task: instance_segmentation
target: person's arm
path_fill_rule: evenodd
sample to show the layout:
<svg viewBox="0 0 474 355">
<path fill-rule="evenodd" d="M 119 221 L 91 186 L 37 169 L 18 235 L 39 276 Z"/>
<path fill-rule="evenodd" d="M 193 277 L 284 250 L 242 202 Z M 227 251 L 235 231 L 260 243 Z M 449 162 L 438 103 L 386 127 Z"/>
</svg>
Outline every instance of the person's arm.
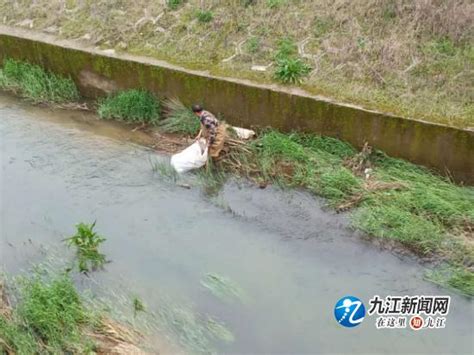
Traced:
<svg viewBox="0 0 474 355">
<path fill-rule="evenodd" d="M 198 134 L 195 138 L 194 140 L 196 141 L 200 139 L 202 135 L 202 128 L 201 128 Z"/>
</svg>

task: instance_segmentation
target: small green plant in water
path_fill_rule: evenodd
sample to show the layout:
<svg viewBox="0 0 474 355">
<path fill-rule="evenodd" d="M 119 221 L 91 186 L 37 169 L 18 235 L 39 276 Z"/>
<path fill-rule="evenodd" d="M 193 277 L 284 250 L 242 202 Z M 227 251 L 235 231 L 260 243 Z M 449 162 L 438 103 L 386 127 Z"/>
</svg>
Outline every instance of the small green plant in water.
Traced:
<svg viewBox="0 0 474 355">
<path fill-rule="evenodd" d="M 18 93 L 26 98 L 36 102 L 56 103 L 56 104 L 73 102 L 79 100 L 79 94 L 77 88 L 72 80 L 49 72 L 38 66 L 26 62 L 18 61 L 11 59 L 6 59 L 3 64 L 3 68 L 0 74 L 0 88 Z"/>
<path fill-rule="evenodd" d="M 214 163 L 212 159 L 209 159 L 206 166 L 196 171 L 196 175 L 198 179 L 199 184 L 202 186 L 204 194 L 208 197 L 216 196 L 223 187 L 227 179 L 227 174 Z"/>
<path fill-rule="evenodd" d="M 99 252 L 98 248 L 106 239 L 98 235 L 94 230 L 96 223 L 96 222 L 89 224 L 80 223 L 76 227 L 76 234 L 66 239 L 69 246 L 73 246 L 77 248 L 77 253 L 78 263 L 80 272 L 87 272 L 96 270 L 102 267 L 106 263 L 106 259 L 105 255 Z"/>
<path fill-rule="evenodd" d="M 143 302 L 137 297 L 134 297 L 133 302 L 133 306 L 134 316 L 136 317 L 138 313 L 143 312 L 145 312 L 145 306 Z"/>
<path fill-rule="evenodd" d="M 161 161 L 159 160 L 153 161 L 150 159 L 150 163 L 153 171 L 166 180 L 176 182 L 178 179 L 179 175 L 173 167 L 168 161 Z"/>
<path fill-rule="evenodd" d="M 98 115 L 104 119 L 114 119 L 131 123 L 152 124 L 152 125 L 157 124 L 160 119 L 160 103 L 149 91 L 133 89 L 111 95 L 99 102 Z"/>
</svg>

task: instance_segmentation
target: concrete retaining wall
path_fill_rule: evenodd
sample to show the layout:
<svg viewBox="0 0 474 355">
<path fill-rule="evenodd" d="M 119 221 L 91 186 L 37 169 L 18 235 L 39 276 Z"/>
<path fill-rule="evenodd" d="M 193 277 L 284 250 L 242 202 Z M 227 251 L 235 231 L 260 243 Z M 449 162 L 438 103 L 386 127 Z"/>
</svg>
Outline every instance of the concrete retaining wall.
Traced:
<svg viewBox="0 0 474 355">
<path fill-rule="evenodd" d="M 365 141 L 392 156 L 402 158 L 449 174 L 459 182 L 474 184 L 474 132 L 420 121 L 416 121 L 333 102 L 296 90 L 255 84 L 245 81 L 210 76 L 200 72 L 183 69 L 154 59 L 124 55 L 112 55 L 105 52 L 82 46 L 75 42 L 58 40 L 52 37 L 0 26 L 0 61 L 7 57 L 38 64 L 54 72 L 70 76 L 74 79 L 85 97 L 95 97 L 118 89 L 142 87 L 150 90 L 163 97 L 177 97 L 186 104 L 197 102 L 204 103 L 208 110 L 225 115 L 226 120 L 235 125 L 264 127 L 269 126 L 285 131 L 296 130 L 335 137 L 349 142 L 360 149 Z"/>
</svg>

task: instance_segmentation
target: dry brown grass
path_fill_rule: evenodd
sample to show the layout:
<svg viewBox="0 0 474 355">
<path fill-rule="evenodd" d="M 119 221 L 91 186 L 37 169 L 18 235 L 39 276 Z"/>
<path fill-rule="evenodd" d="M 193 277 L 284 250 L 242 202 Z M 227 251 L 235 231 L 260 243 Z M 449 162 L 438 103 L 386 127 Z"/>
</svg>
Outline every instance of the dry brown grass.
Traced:
<svg viewBox="0 0 474 355">
<path fill-rule="evenodd" d="M 266 82 L 272 82 L 272 67 L 264 72 L 251 71 L 253 65 L 267 66 L 272 63 L 278 40 L 285 37 L 293 38 L 298 45 L 300 57 L 304 58 L 313 69 L 302 86 L 311 92 L 385 111 L 465 127 L 474 127 L 474 56 L 473 33 L 474 5 L 471 0 L 320 0 L 314 1 L 288 0 L 272 1 L 280 4 L 272 8 L 269 0 L 255 0 L 252 5 L 244 6 L 245 0 L 222 0 L 218 1 L 188 0 L 176 10 L 169 10 L 165 1 L 59 0 L 0 0 L 1 21 L 6 24 L 40 29 L 69 38 L 82 38 L 91 43 L 102 47 L 154 56 L 193 68 L 206 69 L 215 74 L 230 75 Z M 200 23 L 196 18 L 196 11 L 200 8 L 212 11 L 214 19 L 209 23 Z"/>
</svg>

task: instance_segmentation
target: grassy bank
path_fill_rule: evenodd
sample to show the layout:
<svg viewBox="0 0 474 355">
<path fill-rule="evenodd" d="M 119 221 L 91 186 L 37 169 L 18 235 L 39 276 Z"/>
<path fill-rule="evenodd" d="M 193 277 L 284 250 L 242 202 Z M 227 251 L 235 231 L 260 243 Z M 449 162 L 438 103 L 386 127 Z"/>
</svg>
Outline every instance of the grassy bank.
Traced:
<svg viewBox="0 0 474 355">
<path fill-rule="evenodd" d="M 0 354 L 12 355 L 47 354 L 144 354 L 135 344 L 143 341 L 139 333 L 112 320 L 106 312 L 95 307 L 92 300 L 78 292 L 70 274 L 41 274 L 33 272 L 33 276 L 23 276 L 11 279 L 5 284 L 0 279 Z"/>
<path fill-rule="evenodd" d="M 245 145 L 234 146 L 221 161 L 203 172 L 203 178 L 217 186 L 228 176 L 237 175 L 252 180 L 262 186 L 275 182 L 281 186 L 302 188 L 327 199 L 329 205 L 339 211 L 350 211 L 354 227 L 375 238 L 397 243 L 423 257 L 429 258 L 443 271 L 431 274 L 430 278 L 434 281 L 456 289 L 467 295 L 474 295 L 474 188 L 458 186 L 448 180 L 425 169 L 402 160 L 391 158 L 367 146 L 359 153 L 351 145 L 333 138 L 307 134 L 284 134 L 276 131 L 269 130 L 260 132 L 258 138 Z M 191 136 L 197 133 L 200 124 L 191 111 L 177 100 L 164 101 L 162 117 L 160 113 L 161 105 L 148 91 L 130 90 L 109 97 L 99 102 L 97 108 L 100 116 L 132 123 L 147 123 L 162 132 Z M 38 76 L 39 86 L 48 92 L 50 88 L 43 84 L 49 74 Z M 6 64 L 19 66 L 28 64 L 6 61 L 0 77 L 5 77 Z M 281 50 L 288 57 L 292 50 L 290 45 L 288 52 L 282 44 Z M 11 89 L 12 85 L 0 81 L 0 87 Z M 93 227 L 83 233 L 93 237 Z M 41 90 L 38 97 L 47 97 Z"/>
<path fill-rule="evenodd" d="M 0 278 L 0 354 L 51 354 L 134 353 L 143 353 L 134 344 L 138 342 L 140 335 L 133 330 L 126 328 L 112 320 L 103 309 L 103 304 L 96 306 L 90 294 L 86 296 L 79 294 L 72 277 L 79 277 L 78 273 L 93 272 L 96 268 L 84 268 L 89 265 L 98 266 L 98 256 L 104 256 L 98 252 L 98 245 L 106 239 L 97 236 L 93 231 L 95 224 L 89 225 L 81 223 L 76 226 L 76 233 L 65 241 L 77 249 L 78 268 L 73 264 L 57 265 L 48 268 L 38 264 L 28 275 L 11 278 L 6 283 Z M 100 258 L 102 265 L 106 259 Z"/>
<path fill-rule="evenodd" d="M 272 183 L 285 187 L 303 188 L 315 194 L 326 198 L 329 206 L 339 211 L 350 211 L 353 227 L 363 231 L 372 237 L 395 243 L 433 261 L 443 272 L 431 273 L 430 279 L 445 286 L 454 288 L 467 295 L 474 296 L 474 188 L 455 185 L 447 179 L 433 173 L 426 169 L 402 160 L 389 157 L 367 146 L 359 153 L 351 145 L 333 138 L 307 134 L 284 134 L 271 130 L 262 132 L 257 139 L 241 148 L 231 149 L 227 156 L 204 173 L 206 179 L 218 187 L 227 176 L 236 174 L 250 179 L 262 186 Z M 185 108 L 174 103 L 175 115 L 170 110 L 167 120 L 189 117 L 190 122 L 194 119 L 190 113 L 184 114 Z"/>
<path fill-rule="evenodd" d="M 113 5 L 107 0 L 94 1 L 60 0 L 18 1 L 0 0 L 0 11 L 4 24 L 23 27 L 83 41 L 104 48 L 152 56 L 191 68 L 208 70 L 212 73 L 250 79 L 260 82 L 280 82 L 298 85 L 314 93 L 380 110 L 462 127 L 473 127 L 474 100 L 473 75 L 474 52 L 472 19 L 474 15 L 474 5 L 469 0 L 423 1 L 394 0 L 342 1 L 319 0 L 315 1 L 281 0 L 204 1 L 190 0 L 121 2 Z M 280 57 L 282 43 L 286 43 L 287 58 Z"/>
<path fill-rule="evenodd" d="M 60 276 L 53 280 L 43 280 L 39 278 L 24 279 L 17 295 L 18 301 L 14 308 L 8 310 L 7 314 L 0 316 L 0 348 L 9 353 L 27 354 L 44 353 L 62 353 L 66 352 L 77 353 L 89 353 L 96 350 L 96 346 L 90 337 L 86 336 L 87 332 L 92 332 L 95 328 L 100 326 L 100 320 L 94 314 L 90 314 L 84 306 L 69 276 Z"/>
</svg>

